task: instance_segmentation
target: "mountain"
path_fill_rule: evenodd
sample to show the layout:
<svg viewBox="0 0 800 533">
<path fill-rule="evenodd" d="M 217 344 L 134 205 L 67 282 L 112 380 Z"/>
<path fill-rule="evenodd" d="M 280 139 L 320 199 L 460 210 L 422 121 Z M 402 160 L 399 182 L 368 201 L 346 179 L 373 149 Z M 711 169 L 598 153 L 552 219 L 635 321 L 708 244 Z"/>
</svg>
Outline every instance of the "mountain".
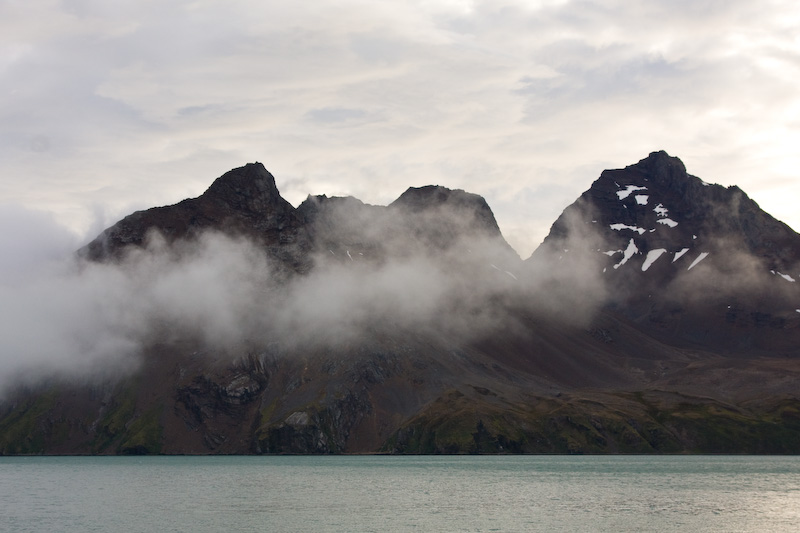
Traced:
<svg viewBox="0 0 800 533">
<path fill-rule="evenodd" d="M 78 252 L 82 264 L 156 276 L 169 264 L 176 274 L 152 307 L 125 301 L 126 310 L 147 309 L 134 371 L 82 380 L 53 377 L 13 389 L 0 406 L 0 451 L 4 453 L 413 453 L 800 453 L 800 290 L 800 236 L 762 210 L 738 188 L 708 184 L 687 173 L 682 161 L 657 151 L 633 166 L 605 172 L 557 219 L 541 246 L 524 262 L 506 243 L 484 198 L 439 186 L 410 188 L 389 206 L 372 206 L 350 197 L 309 196 L 297 209 L 281 198 L 272 175 L 258 162 L 219 177 L 201 197 L 128 215 Z M 184 289 L 183 278 L 201 281 Z"/>
<path fill-rule="evenodd" d="M 622 169 L 604 171 L 586 192 L 564 211 L 528 262 L 530 270 L 552 269 L 554 264 L 603 273 L 596 285 L 603 286 L 606 305 L 613 307 L 661 340 L 713 346 L 715 350 L 746 354 L 756 350 L 794 355 L 799 337 L 795 336 L 800 300 L 800 250 L 797 233 L 768 214 L 735 185 L 727 188 L 705 182 L 688 174 L 681 160 L 657 151 L 636 164 Z"/>
<path fill-rule="evenodd" d="M 297 271 L 306 271 L 309 265 L 305 263 L 309 242 L 307 232 L 292 205 L 281 197 L 273 177 L 261 163 L 252 163 L 228 172 L 214 181 L 205 193 L 198 198 L 188 199 L 172 206 L 158 207 L 133 213 L 102 232 L 99 236 L 79 251 L 80 255 L 92 261 L 119 259 L 131 246 L 142 247 L 156 233 L 168 243 L 197 237 L 206 230 L 214 230 L 251 239 L 262 247 L 270 258 Z"/>
</svg>

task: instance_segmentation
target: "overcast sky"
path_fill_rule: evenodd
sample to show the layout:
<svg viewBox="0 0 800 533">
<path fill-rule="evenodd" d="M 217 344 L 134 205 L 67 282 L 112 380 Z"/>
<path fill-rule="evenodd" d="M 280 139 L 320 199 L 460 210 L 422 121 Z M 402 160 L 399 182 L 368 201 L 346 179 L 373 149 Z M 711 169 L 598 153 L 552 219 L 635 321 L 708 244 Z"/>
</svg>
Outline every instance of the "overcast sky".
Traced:
<svg viewBox="0 0 800 533">
<path fill-rule="evenodd" d="M 607 168 L 625 167 L 661 148 L 682 159 L 690 172 L 709 182 L 738 185 L 774 216 L 800 230 L 800 3 L 791 0 L 535 1 L 402 0 L 227 1 L 0 0 L 0 220 L 31 223 L 30 238 L 57 240 L 71 230 L 78 242 L 132 211 L 198 196 L 224 171 L 259 160 L 274 174 L 282 195 L 296 206 L 308 194 L 353 195 L 368 203 L 388 204 L 410 186 L 439 184 L 484 195 L 495 212 L 504 235 L 524 259 L 531 254 L 557 216 Z"/>
</svg>

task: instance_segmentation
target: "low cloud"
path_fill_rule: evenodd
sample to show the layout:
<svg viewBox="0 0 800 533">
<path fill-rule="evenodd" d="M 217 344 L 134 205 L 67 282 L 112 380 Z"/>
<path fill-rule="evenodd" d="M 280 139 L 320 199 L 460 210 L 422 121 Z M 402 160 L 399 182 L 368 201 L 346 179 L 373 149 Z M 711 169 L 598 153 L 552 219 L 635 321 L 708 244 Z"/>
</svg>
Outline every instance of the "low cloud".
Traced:
<svg viewBox="0 0 800 533">
<path fill-rule="evenodd" d="M 245 335 L 249 314 L 257 301 L 256 288 L 261 287 L 269 273 L 264 257 L 246 243 L 213 234 L 205 235 L 195 243 L 168 247 L 155 235 L 146 249 L 131 251 L 122 262 L 105 264 L 80 261 L 71 251 L 64 251 L 65 246 L 73 245 L 77 240 L 39 240 L 30 235 L 10 235 L 7 230 L 2 239 L 17 241 L 15 260 L 3 260 L 0 277 L 0 387 L 54 375 L 69 378 L 103 378 L 136 368 L 143 350 L 152 343 L 189 335 L 199 338 L 204 344 L 215 347 L 233 343 Z M 69 235 L 62 230 L 60 236 Z"/>
<path fill-rule="evenodd" d="M 592 215 L 569 206 L 551 229 L 550 237 L 535 251 L 527 266 L 526 281 L 539 299 L 536 304 L 539 311 L 547 314 L 552 317 L 577 323 L 587 323 L 609 298 L 607 283 L 603 273 L 602 254 L 597 253 L 597 246 L 603 239 L 596 225 L 591 223 Z"/>
<path fill-rule="evenodd" d="M 472 277 L 469 286 L 452 269 L 458 265 L 420 252 L 402 257 L 388 255 L 381 261 L 367 261 L 357 254 L 358 261 L 322 261 L 311 273 L 284 280 L 262 249 L 248 241 L 209 231 L 193 241 L 181 241 L 168 245 L 159 234 L 150 234 L 145 248 L 131 248 L 119 261 L 100 263 L 83 261 L 63 249 L 76 240 L 41 240 L 29 235 L 28 250 L 17 246 L 17 261 L 3 261 L 0 284 L 0 386 L 32 382 L 51 376 L 72 379 L 102 379 L 136 369 L 145 350 L 155 344 L 187 339 L 212 353 L 228 354 L 244 344 L 261 346 L 277 342 L 289 351 L 303 347 L 351 342 L 381 329 L 398 332 L 412 328 L 462 335 L 487 327 L 486 300 L 512 278 L 484 263 L 480 279 Z"/>
</svg>

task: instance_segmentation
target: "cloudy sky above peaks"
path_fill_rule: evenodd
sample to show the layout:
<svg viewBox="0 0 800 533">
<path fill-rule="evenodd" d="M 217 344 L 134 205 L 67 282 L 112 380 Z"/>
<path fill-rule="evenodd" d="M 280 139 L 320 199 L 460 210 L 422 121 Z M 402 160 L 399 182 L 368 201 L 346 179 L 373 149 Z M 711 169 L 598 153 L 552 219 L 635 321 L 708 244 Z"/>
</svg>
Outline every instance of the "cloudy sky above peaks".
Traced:
<svg viewBox="0 0 800 533">
<path fill-rule="evenodd" d="M 219 174 L 248 162 L 261 161 L 275 176 L 281 194 L 296 206 L 308 194 L 353 195 L 368 203 L 388 204 L 410 186 L 440 184 L 484 195 L 495 212 L 503 233 L 523 258 L 533 251 L 557 216 L 607 168 L 625 167 L 662 148 L 683 160 L 691 174 L 722 185 L 737 184 L 773 215 L 800 230 L 800 33 L 800 4 L 791 1 L 685 0 L 646 1 L 430 1 L 318 0 L 303 2 L 250 1 L 0 0 L 0 220 L 36 220 L 39 227 L 52 225 L 51 240 L 70 231 L 79 242 L 136 209 L 172 203 L 201 194 Z"/>
</svg>

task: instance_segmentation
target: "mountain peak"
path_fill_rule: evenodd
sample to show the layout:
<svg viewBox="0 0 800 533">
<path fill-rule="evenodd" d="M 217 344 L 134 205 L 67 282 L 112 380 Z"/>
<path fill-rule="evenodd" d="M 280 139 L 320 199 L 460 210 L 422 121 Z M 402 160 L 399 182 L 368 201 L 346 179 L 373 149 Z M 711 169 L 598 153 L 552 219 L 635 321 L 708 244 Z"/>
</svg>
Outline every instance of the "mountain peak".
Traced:
<svg viewBox="0 0 800 533">
<path fill-rule="evenodd" d="M 273 175 L 258 161 L 229 171 L 217 178 L 200 198 L 207 200 L 221 201 L 237 212 L 257 214 L 262 213 L 277 201 L 280 197 Z"/>
<path fill-rule="evenodd" d="M 485 200 L 480 196 L 466 192 L 460 189 L 450 189 L 446 187 L 438 185 L 428 185 L 420 187 L 410 187 L 398 198 L 390 205 L 404 207 L 413 211 L 420 211 L 428 208 L 445 204 L 486 204 Z"/>
<path fill-rule="evenodd" d="M 731 311 L 738 305 L 740 316 L 795 316 L 797 307 L 797 280 L 800 273 L 800 235 L 764 212 L 740 188 L 709 184 L 688 173 L 680 160 L 661 151 L 625 168 L 603 171 L 599 179 L 571 205 L 566 208 L 531 259 L 531 268 L 593 279 L 611 295 L 610 300 L 638 320 L 668 325 L 695 335 L 694 324 L 707 322 L 713 317 L 722 321 L 720 343 L 730 338 Z"/>
<path fill-rule="evenodd" d="M 459 189 L 451 189 L 437 185 L 430 185 L 421 187 L 410 187 L 396 200 L 389 205 L 390 208 L 401 209 L 413 214 L 428 213 L 432 216 L 440 218 L 439 224 L 448 224 L 448 218 L 455 216 L 462 220 L 468 221 L 467 227 L 471 229 L 485 232 L 493 235 L 500 235 L 500 230 L 493 213 L 487 202 L 482 196 Z"/>
<path fill-rule="evenodd" d="M 684 163 L 677 157 L 670 156 L 665 150 L 651 152 L 646 158 L 641 160 L 633 166 L 640 166 L 652 169 L 657 173 L 663 173 L 666 171 L 676 171 L 685 173 L 686 169 Z"/>
<path fill-rule="evenodd" d="M 623 169 L 607 170 L 603 171 L 600 178 L 592 188 L 602 187 L 604 180 L 606 188 L 631 186 L 635 185 L 643 187 L 650 185 L 673 191 L 680 196 L 684 196 L 691 191 L 693 187 L 698 187 L 704 185 L 704 181 L 688 174 L 685 165 L 679 158 L 671 156 L 663 150 L 650 153 L 647 157 L 632 165 L 627 166 Z"/>
<path fill-rule="evenodd" d="M 272 255 L 288 257 L 293 266 L 301 270 L 305 268 L 299 258 L 299 250 L 306 246 L 306 235 L 293 207 L 281 197 L 273 177 L 260 162 L 255 162 L 229 171 L 217 178 L 201 196 L 184 200 L 176 204 L 135 212 L 103 231 L 98 237 L 78 253 L 94 261 L 119 256 L 127 246 L 146 247 L 148 234 L 155 231 L 169 242 L 179 239 L 193 238 L 205 230 L 223 231 L 228 233 L 248 236 L 264 244 Z"/>
</svg>

